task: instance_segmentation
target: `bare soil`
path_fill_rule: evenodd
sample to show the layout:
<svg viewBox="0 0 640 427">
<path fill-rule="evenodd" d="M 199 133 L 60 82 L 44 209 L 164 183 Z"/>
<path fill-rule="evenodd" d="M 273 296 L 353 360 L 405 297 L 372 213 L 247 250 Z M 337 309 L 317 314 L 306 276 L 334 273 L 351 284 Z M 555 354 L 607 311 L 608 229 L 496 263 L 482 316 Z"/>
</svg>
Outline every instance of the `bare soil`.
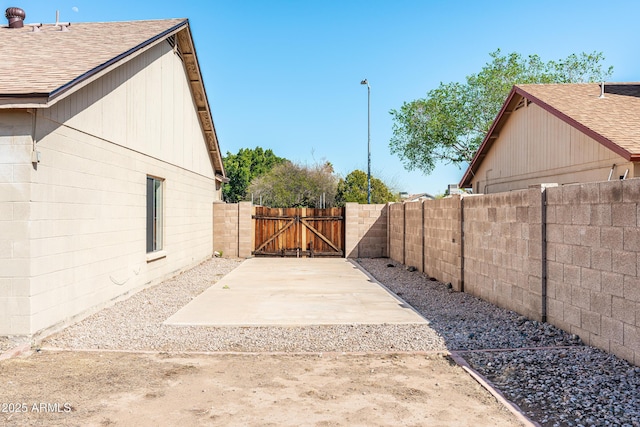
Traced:
<svg viewBox="0 0 640 427">
<path fill-rule="evenodd" d="M 0 425 L 5 426 L 113 426 L 120 425 L 151 426 L 177 425 L 190 426 L 365 426 L 518 426 L 519 421 L 465 372 L 446 356 L 439 354 L 310 354 L 304 355 L 264 354 L 233 354 L 191 355 L 158 353 L 74 352 L 41 351 L 33 354 L 0 361 Z"/>
</svg>

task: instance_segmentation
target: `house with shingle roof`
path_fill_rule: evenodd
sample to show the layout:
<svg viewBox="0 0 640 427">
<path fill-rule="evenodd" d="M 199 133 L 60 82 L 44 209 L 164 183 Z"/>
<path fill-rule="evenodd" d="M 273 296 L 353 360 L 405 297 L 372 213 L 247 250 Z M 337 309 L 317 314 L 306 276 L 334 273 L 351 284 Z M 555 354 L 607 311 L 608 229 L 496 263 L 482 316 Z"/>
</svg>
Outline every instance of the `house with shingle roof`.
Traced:
<svg viewBox="0 0 640 427">
<path fill-rule="evenodd" d="M 405 202 L 412 202 L 428 200 L 434 200 L 435 198 L 434 196 L 428 193 L 418 193 L 412 194 L 404 193 L 400 193 L 401 200 Z"/>
<path fill-rule="evenodd" d="M 169 277 L 213 255 L 212 228 L 213 203 L 221 200 L 221 183 L 226 180 L 222 159 L 188 20 L 170 19 L 153 21 L 89 23 L 22 24 L 0 27 L 0 163 L 0 335 L 32 335 L 59 326 L 102 306 L 124 294 L 131 293 Z"/>
<path fill-rule="evenodd" d="M 526 188 L 530 185 L 549 183 L 568 184 L 640 177 L 640 83 L 585 83 L 581 84 L 531 84 L 514 86 L 492 126 L 460 182 L 460 187 L 473 189 L 473 193 L 493 193 Z"/>
</svg>

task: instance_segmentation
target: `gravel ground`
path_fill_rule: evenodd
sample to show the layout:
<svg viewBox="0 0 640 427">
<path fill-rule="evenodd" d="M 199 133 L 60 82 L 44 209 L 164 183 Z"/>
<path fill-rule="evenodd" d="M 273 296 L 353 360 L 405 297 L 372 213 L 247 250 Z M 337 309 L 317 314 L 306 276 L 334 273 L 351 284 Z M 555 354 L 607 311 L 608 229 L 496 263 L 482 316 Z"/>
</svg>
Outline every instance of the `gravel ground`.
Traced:
<svg viewBox="0 0 640 427">
<path fill-rule="evenodd" d="M 378 280 L 411 305 L 430 321 L 430 325 L 445 339 L 448 350 L 464 350 L 514 348 L 575 345 L 580 343 L 579 337 L 567 333 L 549 324 L 532 321 L 514 312 L 503 309 L 466 293 L 454 292 L 445 285 L 429 278 L 417 271 L 411 272 L 403 266 L 388 259 L 359 259 L 358 262 Z"/>
<path fill-rule="evenodd" d="M 517 403 L 529 417 L 536 420 L 543 426 L 640 426 L 640 368 L 632 366 L 619 358 L 589 347 L 582 346 L 569 349 L 538 350 L 532 351 L 522 350 L 494 353 L 468 353 L 462 355 L 475 369 L 480 371 L 510 400 Z"/>
<path fill-rule="evenodd" d="M 175 352 L 184 351 L 301 352 L 331 352 L 418 351 L 446 350 L 444 340 L 427 325 L 343 325 L 287 327 L 230 327 L 172 326 L 161 323 L 239 264 L 240 260 L 214 258 L 168 281 L 140 292 L 127 299 L 99 312 L 45 340 L 43 346 L 80 349 L 115 349 L 169 351 Z"/>
<path fill-rule="evenodd" d="M 24 338 L 18 337 L 0 337 L 0 353 L 14 348 L 29 341 L 29 340 Z"/>
<path fill-rule="evenodd" d="M 361 259 L 360 263 L 376 278 L 418 310 L 431 322 L 431 326 L 444 338 L 450 350 L 459 350 L 459 354 L 476 370 L 486 377 L 511 401 L 515 403 L 532 419 L 544 426 L 640 426 L 640 368 L 598 349 L 582 345 L 578 337 L 569 334 L 550 325 L 528 320 L 516 313 L 499 308 L 468 294 L 453 292 L 444 284 L 431 280 L 422 273 L 408 271 L 401 265 L 385 259 Z M 480 351 L 484 349 L 515 349 L 529 347 L 562 347 L 551 349 L 496 351 Z"/>
<path fill-rule="evenodd" d="M 445 350 L 456 351 L 468 361 L 471 366 L 490 380 L 512 401 L 519 405 L 530 417 L 544 426 L 587 426 L 591 425 L 640 426 L 640 369 L 602 351 L 582 345 L 579 338 L 547 324 L 529 320 L 513 312 L 499 308 L 468 294 L 454 292 L 445 285 L 387 259 L 362 259 L 357 261 L 377 279 L 415 308 L 430 321 L 430 325 L 353 325 L 298 327 L 227 327 L 223 328 L 166 326 L 162 322 L 240 263 L 236 260 L 216 258 L 206 262 L 182 275 L 139 293 L 78 323 L 45 340 L 43 345 L 55 347 L 173 351 L 259 351 L 308 352 L 349 351 L 418 351 Z M 524 350 L 533 347 L 557 347 L 552 349 Z M 502 351 L 482 351 L 490 349 L 513 349 Z"/>
</svg>

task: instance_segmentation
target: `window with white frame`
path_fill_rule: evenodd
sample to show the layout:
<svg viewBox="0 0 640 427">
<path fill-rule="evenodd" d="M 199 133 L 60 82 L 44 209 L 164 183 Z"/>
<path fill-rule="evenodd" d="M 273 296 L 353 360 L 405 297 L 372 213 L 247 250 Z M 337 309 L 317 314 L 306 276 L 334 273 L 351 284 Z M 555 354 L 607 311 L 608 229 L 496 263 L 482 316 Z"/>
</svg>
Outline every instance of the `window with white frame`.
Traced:
<svg viewBox="0 0 640 427">
<path fill-rule="evenodd" d="M 153 177 L 147 176 L 147 193 L 146 204 L 147 208 L 146 229 L 146 243 L 147 253 L 155 252 L 162 250 L 163 242 L 163 185 L 163 180 Z"/>
</svg>

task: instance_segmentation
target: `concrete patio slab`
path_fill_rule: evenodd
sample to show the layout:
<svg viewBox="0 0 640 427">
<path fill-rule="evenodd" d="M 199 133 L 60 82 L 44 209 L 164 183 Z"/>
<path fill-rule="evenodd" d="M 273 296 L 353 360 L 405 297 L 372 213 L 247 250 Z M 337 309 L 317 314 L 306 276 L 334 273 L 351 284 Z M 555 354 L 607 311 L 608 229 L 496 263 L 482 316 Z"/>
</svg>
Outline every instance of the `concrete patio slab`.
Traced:
<svg viewBox="0 0 640 427">
<path fill-rule="evenodd" d="M 253 258 L 247 260 L 185 306 L 163 323 L 170 325 L 234 326 L 261 326 L 274 325 L 287 326 L 335 324 L 403 324 L 426 323 L 425 319 L 412 308 L 349 260 L 336 258 Z"/>
</svg>

